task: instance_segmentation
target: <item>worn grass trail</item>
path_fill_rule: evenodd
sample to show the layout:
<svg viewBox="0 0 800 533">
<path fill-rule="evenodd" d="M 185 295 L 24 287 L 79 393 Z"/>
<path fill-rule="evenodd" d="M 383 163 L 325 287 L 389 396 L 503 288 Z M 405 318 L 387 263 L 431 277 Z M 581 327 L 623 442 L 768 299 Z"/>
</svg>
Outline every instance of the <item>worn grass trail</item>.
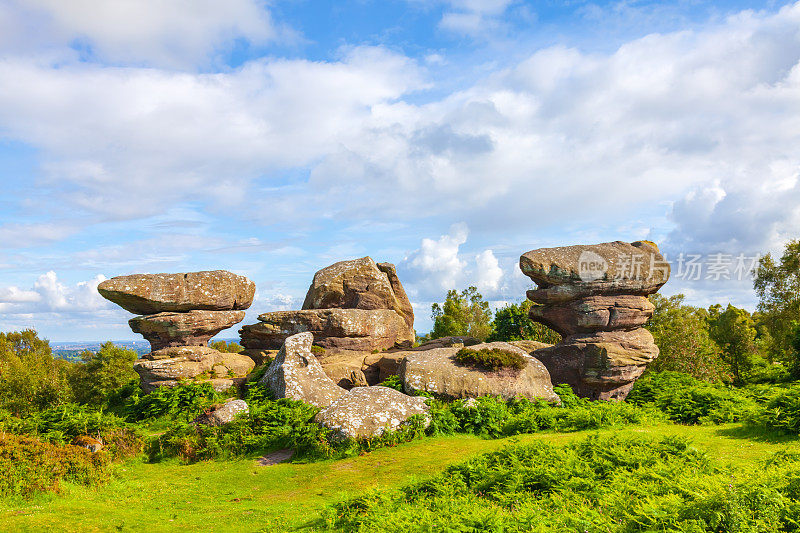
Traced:
<svg viewBox="0 0 800 533">
<path fill-rule="evenodd" d="M 205 462 L 187 466 L 174 462 L 147 464 L 138 459 L 116 467 L 113 481 L 99 490 L 67 485 L 63 494 L 42 496 L 30 501 L 0 502 L 0 531 L 246 531 L 312 529 L 324 507 L 372 488 L 397 487 L 433 474 L 472 455 L 493 450 L 513 442 L 523 443 L 541 440 L 557 443 L 566 443 L 589 434 L 636 433 L 655 436 L 678 435 L 687 437 L 717 460 L 734 464 L 753 461 L 782 449 L 800 450 L 800 439 L 772 437 L 746 431 L 738 424 L 705 427 L 664 424 L 650 427 L 635 426 L 618 429 L 569 433 L 542 433 L 495 440 L 487 440 L 465 435 L 424 439 L 349 459 L 302 464 L 284 464 L 268 467 L 257 466 L 255 458 L 235 461 Z"/>
</svg>

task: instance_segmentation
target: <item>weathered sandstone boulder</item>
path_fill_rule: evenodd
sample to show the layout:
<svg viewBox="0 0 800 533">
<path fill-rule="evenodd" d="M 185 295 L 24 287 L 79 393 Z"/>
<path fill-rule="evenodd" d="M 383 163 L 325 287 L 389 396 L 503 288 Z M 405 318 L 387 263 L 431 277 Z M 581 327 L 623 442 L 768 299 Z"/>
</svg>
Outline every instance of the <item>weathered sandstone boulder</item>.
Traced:
<svg viewBox="0 0 800 533">
<path fill-rule="evenodd" d="M 195 310 L 214 310 L 218 311 L 247 309 L 251 305 L 255 291 L 255 284 L 245 277 L 221 270 L 168 274 L 140 274 L 114 277 L 99 284 L 98 291 L 105 298 L 134 314 L 149 315 L 165 312 L 183 312 Z"/>
<path fill-rule="evenodd" d="M 151 344 L 153 350 L 176 346 L 205 346 L 211 338 L 221 331 L 241 322 L 245 316 L 245 311 L 216 311 L 195 310 L 186 312 L 164 312 L 156 314 L 136 317 L 129 320 L 129 325 L 134 332 L 142 334 Z"/>
<path fill-rule="evenodd" d="M 406 342 L 407 327 L 402 317 L 394 311 L 386 309 L 315 309 L 317 310 L 281 311 L 262 314 L 258 317 L 259 323 L 245 326 L 240 329 L 241 343 L 246 349 L 278 349 L 289 336 L 302 332 L 311 332 L 317 345 L 330 349 L 358 351 L 382 350 Z"/>
<path fill-rule="evenodd" d="M 455 358 L 456 354 L 461 348 L 457 347 L 432 349 L 423 351 L 407 351 L 400 366 L 399 373 L 406 392 L 422 391 L 447 396 L 453 398 L 473 398 L 483 396 L 499 396 L 505 399 L 523 397 L 533 400 L 539 399 L 552 402 L 560 402 L 559 397 L 554 392 L 547 368 L 537 359 L 528 355 L 525 350 L 504 342 L 494 342 L 475 345 L 469 348 L 476 350 L 498 348 L 518 354 L 528 362 L 522 370 L 506 369 L 490 371 L 458 363 Z"/>
<path fill-rule="evenodd" d="M 201 424 L 211 426 L 220 426 L 232 422 L 236 416 L 243 413 L 245 414 L 249 412 L 249 408 L 246 402 L 240 399 L 229 399 L 222 404 L 214 406 L 199 415 L 193 422 L 197 424 Z"/>
<path fill-rule="evenodd" d="M 231 353 L 223 353 L 204 346 L 182 346 L 160 349 L 146 355 L 134 364 L 134 369 L 139 375 L 142 389 L 148 392 L 159 386 L 173 387 L 183 381 L 208 381 L 218 390 L 224 390 L 243 380 L 256 364 L 248 357 Z"/>
<path fill-rule="evenodd" d="M 516 341 L 509 341 L 509 345 L 510 344 L 523 350 L 530 355 L 536 355 L 532 352 L 545 348 L 553 346 L 554 345 L 550 344 L 532 340 L 518 340 Z"/>
<path fill-rule="evenodd" d="M 366 354 L 363 360 L 362 370 L 369 384 L 373 385 L 381 383 L 391 375 L 397 375 L 401 364 L 408 351 L 389 350 L 383 352 Z"/>
<path fill-rule="evenodd" d="M 302 401 L 321 408 L 326 408 L 348 391 L 337 385 L 328 377 L 311 351 L 311 347 L 314 339 L 312 333 L 305 332 L 288 337 L 275 358 L 267 369 L 260 382 L 271 390 L 276 398 L 289 398 Z"/>
<path fill-rule="evenodd" d="M 480 344 L 481 340 L 467 336 L 448 336 L 434 339 L 425 342 L 416 347 L 409 349 L 413 351 L 422 351 L 436 348 L 440 348 L 458 346 L 471 346 Z"/>
<path fill-rule="evenodd" d="M 376 387 L 357 387 L 341 396 L 326 409 L 317 414 L 316 421 L 334 432 L 334 439 L 359 438 L 366 438 L 378 436 L 388 430 L 396 430 L 412 416 L 426 414 L 429 408 L 425 403 L 425 398 L 408 396 L 388 387 L 374 386 Z"/>
<path fill-rule="evenodd" d="M 647 241 L 628 243 L 618 241 L 604 244 L 540 249 L 522 254 L 519 268 L 539 286 L 536 290 L 528 291 L 528 298 L 538 305 L 531 306 L 530 318 L 549 327 L 564 336 L 561 343 L 537 350 L 533 354 L 542 361 L 549 371 L 554 383 L 569 383 L 578 395 L 596 399 L 624 399 L 637 379 L 659 352 L 651 336 L 643 327 L 655 309 L 646 297 L 656 291 L 669 279 L 670 267 L 654 244 Z"/>
</svg>

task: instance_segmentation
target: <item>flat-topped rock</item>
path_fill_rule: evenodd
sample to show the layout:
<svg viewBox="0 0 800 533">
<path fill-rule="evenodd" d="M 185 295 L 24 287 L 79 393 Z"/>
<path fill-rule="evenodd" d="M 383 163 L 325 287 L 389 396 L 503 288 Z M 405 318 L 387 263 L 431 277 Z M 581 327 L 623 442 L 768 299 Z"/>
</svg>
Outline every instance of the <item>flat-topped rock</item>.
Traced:
<svg viewBox="0 0 800 533">
<path fill-rule="evenodd" d="M 538 290 L 528 291 L 528 298 L 537 303 L 551 303 L 567 301 L 578 297 L 605 294 L 624 294 L 644 296 L 654 293 L 669 279 L 670 267 L 653 243 L 642 241 L 631 243 L 617 241 L 608 243 L 535 249 L 520 256 L 520 269 L 537 284 Z"/>
<path fill-rule="evenodd" d="M 212 385 L 219 390 L 227 388 L 246 377 L 255 366 L 251 358 L 233 353 L 224 353 L 205 346 L 180 346 L 163 348 L 147 354 L 134 364 L 134 370 L 139 374 L 141 387 L 144 391 L 149 392 L 160 386 L 172 387 L 183 381 L 213 381 Z"/>
<path fill-rule="evenodd" d="M 490 349 L 502 349 L 519 355 L 528 363 L 521 370 L 511 369 L 502 369 L 491 371 L 458 363 L 455 358 L 461 347 L 437 348 L 421 351 L 408 351 L 400 365 L 399 374 L 406 392 L 420 391 L 437 394 L 453 398 L 476 398 L 482 396 L 497 396 L 507 399 L 518 397 L 524 397 L 533 400 L 539 399 L 552 402 L 560 402 L 558 396 L 554 393 L 548 369 L 537 359 L 529 355 L 525 350 L 504 342 L 494 342 L 470 346 L 471 350 Z"/>
<path fill-rule="evenodd" d="M 218 311 L 247 309 L 251 305 L 255 292 L 255 284 L 246 277 L 223 270 L 184 273 L 140 274 L 114 277 L 98 284 L 98 291 L 102 296 L 130 312 L 141 315 L 149 315 L 164 312 L 185 312 L 195 310 L 214 310 Z"/>
<path fill-rule="evenodd" d="M 330 349 L 361 351 L 383 350 L 398 345 L 408 345 L 406 324 L 401 316 L 393 310 L 385 309 L 368 310 L 364 309 L 316 309 L 296 311 L 281 311 L 262 314 L 258 317 L 259 323 L 242 327 L 239 331 L 242 345 L 248 349 L 278 349 L 288 337 L 303 332 L 311 332 L 317 345 Z"/>
<path fill-rule="evenodd" d="M 311 351 L 311 347 L 314 340 L 313 334 L 305 332 L 288 337 L 275 358 L 270 364 L 260 382 L 271 390 L 276 398 L 289 398 L 302 401 L 320 408 L 325 408 L 329 406 L 347 391 L 334 383 L 325 373 L 322 367 Z"/>
<path fill-rule="evenodd" d="M 334 440 L 352 438 L 359 439 L 379 436 L 385 432 L 396 430 L 413 416 L 426 414 L 429 409 L 425 402 L 425 398 L 408 396 L 392 388 L 377 386 L 373 387 L 357 387 L 341 396 L 326 409 L 316 415 L 317 422 L 332 430 Z"/>
<path fill-rule="evenodd" d="M 162 348 L 178 346 L 205 346 L 211 338 L 221 331 L 241 322 L 245 316 L 245 311 L 218 311 L 197 310 L 186 312 L 166 312 L 150 315 L 136 317 L 129 320 L 129 324 L 133 332 L 142 334 L 151 344 L 152 350 L 158 350 Z"/>
</svg>

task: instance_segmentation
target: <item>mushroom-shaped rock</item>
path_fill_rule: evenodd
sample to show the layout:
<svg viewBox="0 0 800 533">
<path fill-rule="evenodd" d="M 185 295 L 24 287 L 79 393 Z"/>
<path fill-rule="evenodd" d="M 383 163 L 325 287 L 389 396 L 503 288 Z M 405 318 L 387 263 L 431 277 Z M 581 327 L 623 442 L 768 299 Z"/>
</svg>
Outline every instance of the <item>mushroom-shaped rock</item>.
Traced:
<svg viewBox="0 0 800 533">
<path fill-rule="evenodd" d="M 528 298 L 538 305 L 532 306 L 529 313 L 531 319 L 552 328 L 564 337 L 557 345 L 536 350 L 533 354 L 542 361 L 549 371 L 554 383 L 569 383 L 578 395 L 595 399 L 624 399 L 649 362 L 658 356 L 658 350 L 651 335 L 642 327 L 652 315 L 654 307 L 647 298 L 667 282 L 671 269 L 653 242 L 646 241 L 629 243 L 617 242 L 538 249 L 521 255 L 519 268 L 539 286 L 536 290 L 528 291 Z"/>
<path fill-rule="evenodd" d="M 425 402 L 425 398 L 408 396 L 388 387 L 376 386 L 372 387 L 357 387 L 341 396 L 326 409 L 317 414 L 316 421 L 334 432 L 334 439 L 377 437 L 388 430 L 392 431 L 397 429 L 411 417 L 427 413 L 428 407 Z"/>
<path fill-rule="evenodd" d="M 210 310 L 219 311 L 247 309 L 252 303 L 255 291 L 255 284 L 246 277 L 221 270 L 184 273 L 139 274 L 115 277 L 98 284 L 98 292 L 104 297 L 130 312 L 141 315 L 149 315 L 164 312 L 183 312 L 195 310 Z"/>
<path fill-rule="evenodd" d="M 176 346 L 189 346 L 194 345 L 205 346 L 211 338 L 221 331 L 241 322 L 245 316 L 245 311 L 217 311 L 196 310 L 185 312 L 166 312 L 150 315 L 136 317 L 129 320 L 129 325 L 134 332 L 142 334 L 151 344 L 153 350 Z"/>
<path fill-rule="evenodd" d="M 289 398 L 302 401 L 320 408 L 327 407 L 348 391 L 337 385 L 328 377 L 312 352 L 313 335 L 307 331 L 288 337 L 275 358 L 270 364 L 260 382 L 271 390 L 276 398 Z"/>
<path fill-rule="evenodd" d="M 487 370 L 459 363 L 456 359 L 456 355 L 461 348 L 457 347 L 432 349 L 423 351 L 407 351 L 400 366 L 399 375 L 407 392 L 423 391 L 455 398 L 474 398 L 482 396 L 499 396 L 505 399 L 523 397 L 533 400 L 539 399 L 551 402 L 561 401 L 554 392 L 547 368 L 537 359 L 528 355 L 525 350 L 504 342 L 493 342 L 471 346 L 470 350 L 499 349 L 517 354 L 527 362 L 522 369 L 509 369 Z"/>
</svg>

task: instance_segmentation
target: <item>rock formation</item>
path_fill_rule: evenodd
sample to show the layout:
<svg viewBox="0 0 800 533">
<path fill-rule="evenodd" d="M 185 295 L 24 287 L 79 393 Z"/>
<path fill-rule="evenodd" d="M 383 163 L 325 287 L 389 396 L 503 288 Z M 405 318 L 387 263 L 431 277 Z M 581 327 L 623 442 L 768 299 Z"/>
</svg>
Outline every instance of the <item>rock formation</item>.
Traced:
<svg viewBox="0 0 800 533">
<path fill-rule="evenodd" d="M 413 311 L 410 302 L 397 277 L 394 265 L 384 263 L 376 264 L 369 256 L 360 259 L 338 262 L 317 272 L 305 298 L 302 310 L 273 312 L 260 315 L 258 324 L 244 326 L 240 331 L 242 345 L 249 350 L 278 349 L 288 337 L 301 332 L 311 332 L 317 345 L 333 350 L 367 351 L 382 350 L 395 346 L 410 347 L 414 340 Z"/>
<path fill-rule="evenodd" d="M 618 241 L 604 244 L 537 249 L 523 254 L 520 259 L 520 270 L 537 284 L 537 289 L 528 291 L 528 298 L 538 305 L 531 306 L 530 317 L 560 333 L 564 339 L 558 344 L 532 352 L 547 367 L 554 383 L 569 383 L 578 395 L 594 399 L 624 399 L 649 362 L 658 356 L 658 351 L 649 332 L 642 327 L 652 314 L 654 308 L 647 298 L 667 282 L 670 272 L 669 266 L 653 243 L 646 241 L 630 243 Z"/>
<path fill-rule="evenodd" d="M 231 398 L 220 405 L 213 406 L 202 413 L 192 421 L 196 424 L 201 424 L 211 426 L 220 426 L 229 423 L 235 419 L 237 415 L 249 413 L 249 408 L 246 402 L 240 399 Z"/>
<path fill-rule="evenodd" d="M 411 397 L 389 387 L 377 386 L 373 387 L 357 387 L 346 393 L 316 416 L 317 422 L 332 430 L 334 439 L 359 438 L 379 437 L 383 432 L 396 430 L 412 416 L 427 414 L 428 408 L 423 397 Z"/>
<path fill-rule="evenodd" d="M 142 334 L 150 343 L 152 351 L 135 364 L 134 368 L 140 376 L 142 388 L 148 392 L 159 386 L 173 386 L 182 380 L 208 380 L 218 391 L 228 388 L 246 376 L 254 366 L 252 359 L 236 354 L 222 353 L 207 347 L 208 340 L 221 331 L 243 320 L 247 308 L 252 304 L 256 285 L 245 277 L 221 270 L 173 274 L 144 274 L 114 277 L 99 284 L 98 291 L 102 296 L 131 312 L 143 315 L 130 319 L 129 324 L 134 332 Z"/>
<path fill-rule="evenodd" d="M 473 398 L 481 396 L 499 396 L 505 399 L 523 397 L 533 400 L 539 399 L 552 402 L 560 402 L 558 396 L 554 393 L 549 373 L 543 364 L 524 350 L 505 342 L 494 342 L 474 345 L 469 349 L 502 349 L 518 354 L 528 362 L 522 370 L 504 369 L 490 371 L 460 364 L 455 359 L 455 355 L 462 348 L 458 347 L 435 348 L 422 351 L 406 351 L 400 365 L 399 374 L 406 392 L 422 391 L 447 396 L 451 398 Z"/>
</svg>

